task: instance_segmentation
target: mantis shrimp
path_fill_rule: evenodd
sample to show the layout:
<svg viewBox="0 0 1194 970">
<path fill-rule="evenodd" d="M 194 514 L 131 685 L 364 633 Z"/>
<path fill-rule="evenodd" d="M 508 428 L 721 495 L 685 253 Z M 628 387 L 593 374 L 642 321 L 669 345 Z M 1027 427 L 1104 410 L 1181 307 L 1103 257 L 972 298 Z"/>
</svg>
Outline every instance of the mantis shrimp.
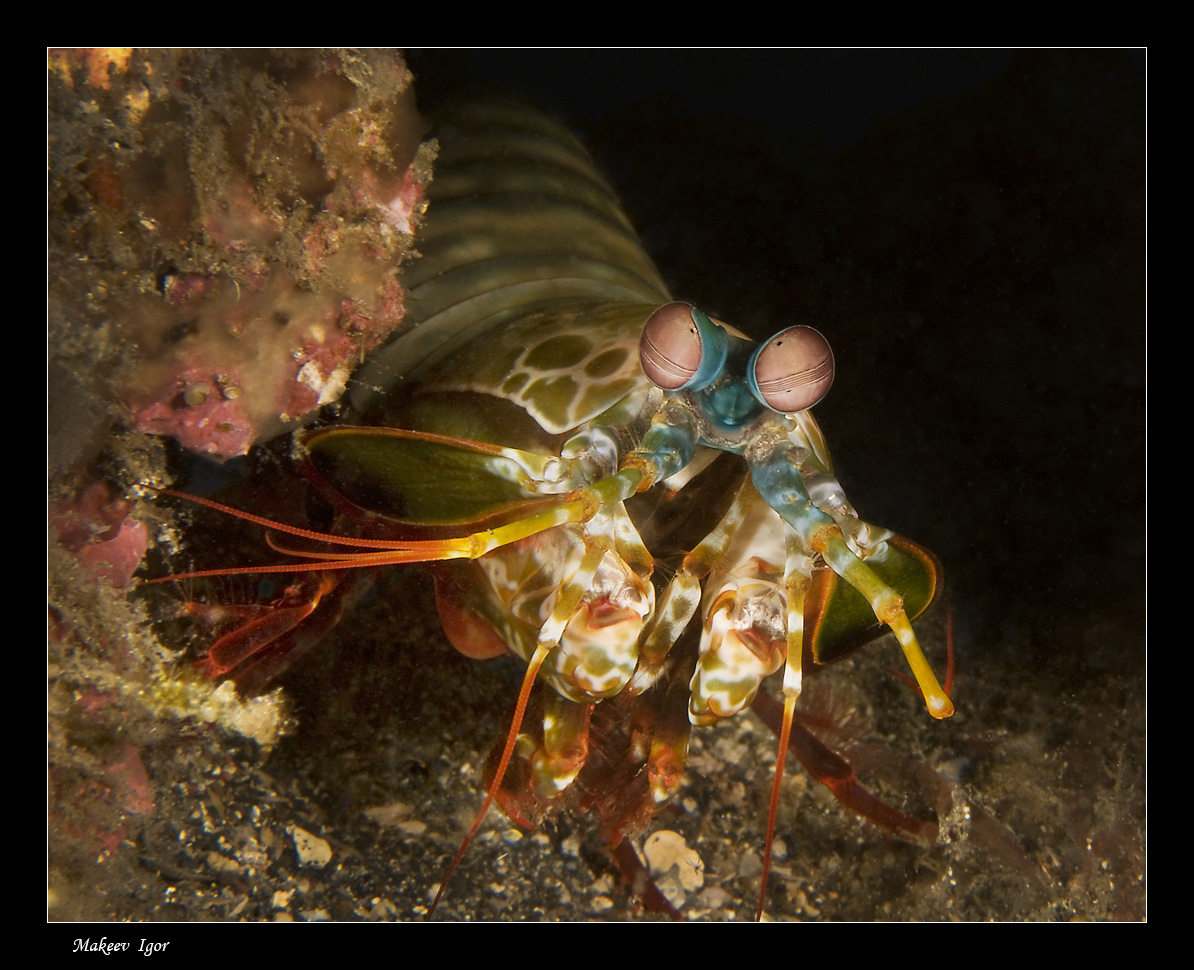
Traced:
<svg viewBox="0 0 1194 970">
<path fill-rule="evenodd" d="M 532 826 L 559 805 L 596 811 L 611 847 L 644 828 L 680 789 L 691 732 L 761 704 L 760 684 L 782 670 L 782 703 L 769 712 L 780 736 L 758 913 L 763 912 L 784 756 L 791 745 L 815 777 L 834 788 L 840 763 L 793 722 L 805 673 L 839 659 L 889 629 L 896 636 L 931 716 L 949 718 L 954 707 L 925 657 L 910 623 L 936 596 L 941 568 L 926 549 L 859 518 L 835 476 L 829 450 L 811 411 L 833 383 L 833 354 L 821 333 L 795 324 L 760 344 L 670 294 L 613 193 L 577 140 L 551 118 L 521 105 L 487 102 L 457 106 L 437 131 L 440 149 L 415 259 L 404 271 L 408 316 L 402 333 L 361 367 L 352 401 L 362 423 L 321 428 L 296 436 L 296 455 L 306 476 L 340 513 L 345 529 L 321 534 L 214 506 L 295 538 L 334 545 L 332 552 L 274 544 L 299 562 L 186 574 L 285 573 L 298 577 L 278 603 L 246 616 L 214 644 L 202 663 L 210 674 L 241 676 L 258 665 L 267 678 L 322 600 L 346 595 L 351 571 L 414 563 L 434 564 L 436 606 L 448 640 L 470 658 L 514 653 L 527 664 L 510 731 L 491 763 L 486 800 L 447 873 L 453 872 L 493 800 L 520 825 Z M 849 806 L 891 829 L 901 814 L 842 783 L 834 790 Z"/>
</svg>

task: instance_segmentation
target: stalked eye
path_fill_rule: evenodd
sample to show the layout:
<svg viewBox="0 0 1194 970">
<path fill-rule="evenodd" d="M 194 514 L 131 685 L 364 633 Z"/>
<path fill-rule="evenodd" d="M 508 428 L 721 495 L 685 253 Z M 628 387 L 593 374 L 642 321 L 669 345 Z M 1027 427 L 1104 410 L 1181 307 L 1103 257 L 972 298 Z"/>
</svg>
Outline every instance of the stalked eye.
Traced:
<svg viewBox="0 0 1194 970">
<path fill-rule="evenodd" d="M 640 342 L 640 360 L 644 372 L 652 383 L 665 390 L 699 390 L 713 381 L 721 372 L 725 362 L 727 342 L 726 332 L 701 311 L 687 303 L 675 302 L 658 308 L 647 321 Z"/>
<path fill-rule="evenodd" d="M 828 342 L 819 332 L 809 327 L 795 326 L 776 334 L 758 348 L 751 359 L 748 371 L 750 388 L 755 397 L 766 406 L 781 413 L 792 413 L 809 409 L 823 398 L 832 385 L 834 374 L 834 358 Z"/>
</svg>

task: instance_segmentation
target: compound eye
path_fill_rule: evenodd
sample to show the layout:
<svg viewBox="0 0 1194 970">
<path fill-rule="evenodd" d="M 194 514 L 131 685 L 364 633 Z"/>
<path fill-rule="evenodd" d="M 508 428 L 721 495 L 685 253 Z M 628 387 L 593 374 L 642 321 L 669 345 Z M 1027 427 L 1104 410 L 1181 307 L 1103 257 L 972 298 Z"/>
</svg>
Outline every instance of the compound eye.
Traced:
<svg viewBox="0 0 1194 970">
<path fill-rule="evenodd" d="M 834 374 L 834 358 L 827 340 L 817 330 L 804 326 L 795 326 L 776 334 L 758 348 L 751 360 L 748 373 L 752 393 L 765 406 L 782 413 L 795 413 L 812 407 L 823 398 L 832 385 Z"/>
<path fill-rule="evenodd" d="M 665 390 L 699 390 L 709 384 L 720 374 L 725 362 L 727 339 L 725 331 L 701 311 L 686 303 L 676 302 L 661 307 L 652 313 L 645 326 L 640 341 L 640 360 L 644 373 L 653 384 Z"/>
</svg>

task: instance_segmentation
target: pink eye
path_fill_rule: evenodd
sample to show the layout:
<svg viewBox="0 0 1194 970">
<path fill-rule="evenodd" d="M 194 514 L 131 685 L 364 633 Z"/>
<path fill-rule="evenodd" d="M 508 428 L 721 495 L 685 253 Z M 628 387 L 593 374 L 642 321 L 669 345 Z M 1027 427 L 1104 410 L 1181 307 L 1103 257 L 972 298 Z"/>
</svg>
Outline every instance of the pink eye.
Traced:
<svg viewBox="0 0 1194 970">
<path fill-rule="evenodd" d="M 810 408 L 823 398 L 832 385 L 834 374 L 833 354 L 827 341 L 819 332 L 809 327 L 795 326 L 776 334 L 763 344 L 752 357 L 749 370 L 749 383 L 756 398 L 768 407 L 782 413 L 793 413 Z"/>
<path fill-rule="evenodd" d="M 713 380 L 721 371 L 726 355 L 726 332 L 701 311 L 686 303 L 676 302 L 661 307 L 652 313 L 645 326 L 640 341 L 640 361 L 644 372 L 652 383 L 665 390 L 698 390 Z"/>
</svg>

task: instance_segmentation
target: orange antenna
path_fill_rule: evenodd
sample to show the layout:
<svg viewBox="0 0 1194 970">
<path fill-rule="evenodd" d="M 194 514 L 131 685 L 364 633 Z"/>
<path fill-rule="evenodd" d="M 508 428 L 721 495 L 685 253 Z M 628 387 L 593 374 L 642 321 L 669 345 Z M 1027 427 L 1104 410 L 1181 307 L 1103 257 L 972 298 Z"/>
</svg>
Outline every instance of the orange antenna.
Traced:
<svg viewBox="0 0 1194 970">
<path fill-rule="evenodd" d="M 759 899 L 755 917 L 756 922 L 762 920 L 765 905 L 776 819 L 782 779 L 797 697 L 795 694 L 786 694 L 784 700 L 782 725 L 779 738 L 779 747 L 774 775 L 768 816 Z"/>
<path fill-rule="evenodd" d="M 549 642 L 540 642 L 530 660 L 523 680 L 514 714 L 500 761 L 483 803 L 476 816 L 469 832 L 465 837 L 443 876 L 426 918 L 430 920 L 433 916 L 448 882 L 458 867 L 465 853 L 477 834 L 503 780 L 513 753 L 529 699 L 530 693 L 538 671 L 554 644 Z"/>
</svg>

